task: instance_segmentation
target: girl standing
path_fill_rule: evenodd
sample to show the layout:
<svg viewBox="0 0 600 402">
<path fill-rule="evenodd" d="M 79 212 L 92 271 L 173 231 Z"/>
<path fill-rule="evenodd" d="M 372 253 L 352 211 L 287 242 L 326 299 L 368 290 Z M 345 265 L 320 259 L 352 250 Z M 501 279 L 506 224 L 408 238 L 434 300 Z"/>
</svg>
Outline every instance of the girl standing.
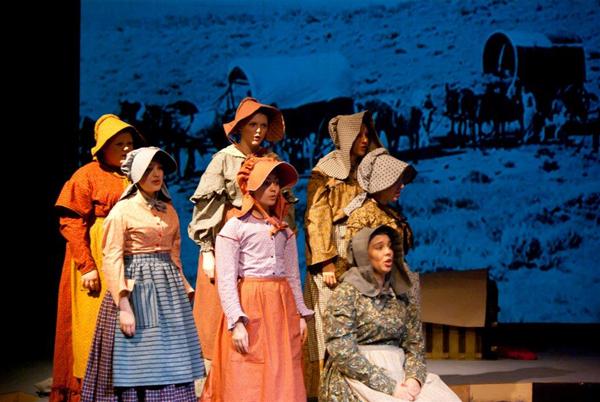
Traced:
<svg viewBox="0 0 600 402">
<path fill-rule="evenodd" d="M 95 326 L 96 318 L 106 287 L 101 269 L 102 263 L 101 241 L 103 220 L 118 200 L 127 184 L 126 177 L 119 168 L 129 152 L 144 141 L 136 129 L 113 114 L 105 114 L 96 121 L 94 129 L 95 144 L 91 151 L 93 160 L 77 170 L 64 185 L 56 203 L 60 221 L 60 232 L 67 242 L 59 289 L 53 368 L 53 382 L 49 400 L 53 402 L 80 401 L 81 381 L 84 375 Z"/>
<path fill-rule="evenodd" d="M 189 236 L 200 248 L 194 307 L 194 316 L 205 359 L 212 360 L 214 342 L 219 320 L 222 313 L 214 280 L 215 272 L 215 258 L 214 253 L 217 234 L 234 209 L 242 208 L 242 193 L 236 181 L 236 176 L 243 162 L 248 155 L 262 156 L 267 153 L 267 149 L 261 147 L 263 140 L 275 143 L 284 137 L 284 120 L 280 111 L 274 107 L 260 103 L 255 98 L 243 98 L 238 106 L 234 120 L 223 125 L 225 134 L 232 144 L 214 154 L 212 159 L 201 178 L 196 190 L 190 199 L 194 204 L 192 219 L 188 227 Z"/>
<path fill-rule="evenodd" d="M 325 353 L 322 317 L 334 287 L 341 272 L 336 272 L 336 263 L 345 256 L 346 248 L 344 240 L 345 227 L 347 216 L 344 209 L 355 196 L 362 192 L 356 179 L 356 170 L 363 157 L 372 149 L 381 146 L 373 124 L 371 113 L 367 111 L 354 114 L 336 116 L 330 120 L 328 130 L 336 149 L 321 159 L 313 170 L 307 186 L 307 203 L 305 217 L 307 273 L 304 290 L 304 296 L 309 308 L 314 309 L 316 319 L 309 321 L 308 346 L 309 358 L 306 364 L 309 396 L 316 396 Z"/>
<path fill-rule="evenodd" d="M 167 153 L 155 147 L 146 147 L 131 152 L 121 168 L 133 184 L 128 187 L 105 221 L 103 242 L 104 268 L 108 289 L 100 311 L 93 345 L 82 391 L 82 401 L 196 401 L 194 381 L 204 377 L 204 366 L 188 296 L 193 290 L 184 277 L 180 259 L 180 245 L 179 222 L 164 182 L 164 175 L 176 170 L 176 163 Z"/>
<path fill-rule="evenodd" d="M 249 157 L 243 164 L 238 175 L 238 183 L 244 195 L 241 208 L 223 227 L 217 236 L 216 253 L 218 290 L 224 314 L 221 318 L 215 346 L 213 364 L 202 395 L 201 401 L 239 401 L 268 402 L 286 401 L 306 402 L 302 366 L 302 343 L 306 333 L 306 319 L 314 313 L 305 306 L 301 292 L 297 254 L 296 237 L 283 220 L 288 204 L 281 193 L 281 188 L 290 188 L 297 182 L 298 174 L 290 164 L 270 158 Z"/>
<path fill-rule="evenodd" d="M 415 291 L 419 291 L 418 280 L 418 274 L 411 271 L 404 258 L 413 246 L 413 232 L 407 220 L 394 206 L 397 202 L 404 187 L 413 181 L 417 174 L 413 166 L 390 155 L 385 148 L 377 148 L 366 155 L 361 162 L 357 171 L 357 177 L 359 185 L 364 192 L 355 197 L 345 209 L 348 218 L 346 228 L 345 239 L 348 244 L 353 236 L 364 227 L 373 228 L 384 224 L 395 230 L 402 247 L 396 251 L 398 260 L 403 262 L 400 269 L 404 270 L 411 279 Z M 343 271 L 350 267 L 346 259 L 340 262 Z"/>
</svg>

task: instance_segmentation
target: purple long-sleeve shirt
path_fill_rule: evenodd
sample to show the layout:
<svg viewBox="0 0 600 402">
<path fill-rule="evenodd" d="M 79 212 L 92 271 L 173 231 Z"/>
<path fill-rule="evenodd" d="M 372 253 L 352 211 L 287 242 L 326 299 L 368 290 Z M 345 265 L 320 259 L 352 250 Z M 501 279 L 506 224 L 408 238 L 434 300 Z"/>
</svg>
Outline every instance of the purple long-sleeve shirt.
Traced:
<svg viewBox="0 0 600 402">
<path fill-rule="evenodd" d="M 231 218 L 223 227 L 217 236 L 215 250 L 218 290 L 223 310 L 227 320 L 228 328 L 232 329 L 237 321 L 241 318 L 246 321 L 248 317 L 243 311 L 240 304 L 237 286 L 238 278 L 251 277 L 271 278 L 286 277 L 292 290 L 298 312 L 303 317 L 311 316 L 314 312 L 307 308 L 304 302 L 300 284 L 296 238 L 292 231 L 287 229 L 278 232 L 273 236 L 271 232 L 272 226 L 264 220 L 256 218 L 249 213 L 240 218 Z"/>
</svg>

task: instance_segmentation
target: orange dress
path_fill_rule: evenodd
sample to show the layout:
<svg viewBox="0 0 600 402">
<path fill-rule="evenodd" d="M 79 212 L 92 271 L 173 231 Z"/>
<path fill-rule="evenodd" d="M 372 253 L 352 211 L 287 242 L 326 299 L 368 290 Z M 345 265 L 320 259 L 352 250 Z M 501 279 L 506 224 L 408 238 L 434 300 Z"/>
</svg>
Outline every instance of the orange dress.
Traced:
<svg viewBox="0 0 600 402">
<path fill-rule="evenodd" d="M 271 226 L 247 213 L 243 218 L 230 218 L 219 234 L 216 243 L 216 264 L 218 271 L 218 289 L 223 311 L 214 345 L 212 365 L 201 396 L 200 402 L 307 402 L 302 370 L 302 344 L 300 330 L 300 318 L 313 316 L 313 312 L 305 306 L 302 296 L 298 264 L 296 238 L 290 229 L 271 235 Z M 233 347 L 231 330 L 239 319 L 243 319 L 248 335 L 248 351 L 245 355 L 238 352 Z"/>
<path fill-rule="evenodd" d="M 99 306 L 106 289 L 103 282 L 101 266 L 102 254 L 101 248 L 102 232 L 102 222 L 110 210 L 117 202 L 127 183 L 126 178 L 107 168 L 97 161 L 93 161 L 78 169 L 63 187 L 56 203 L 59 210 L 61 233 L 67 242 L 65 255 L 59 287 L 53 371 L 53 382 L 50 401 L 79 401 L 81 383 L 85 370 Z M 81 275 L 98 268 L 101 284 L 101 292 L 90 293 L 81 286 Z"/>
</svg>

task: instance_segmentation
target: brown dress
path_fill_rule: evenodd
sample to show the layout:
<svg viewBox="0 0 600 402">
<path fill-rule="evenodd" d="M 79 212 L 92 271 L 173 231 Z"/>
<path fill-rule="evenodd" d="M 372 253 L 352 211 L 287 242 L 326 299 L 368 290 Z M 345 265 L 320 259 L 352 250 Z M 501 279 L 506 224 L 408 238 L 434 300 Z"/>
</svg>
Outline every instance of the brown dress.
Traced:
<svg viewBox="0 0 600 402">
<path fill-rule="evenodd" d="M 356 179 L 356 164 L 352 165 L 352 147 L 361 130 L 363 124 L 368 128 L 370 140 L 368 150 L 381 146 L 369 111 L 364 111 L 350 115 L 339 115 L 329 121 L 328 130 L 336 149 L 320 159 L 313 171 L 308 185 L 307 196 L 307 205 L 305 217 L 306 247 L 306 261 L 308 269 L 304 291 L 304 297 L 308 306 L 315 311 L 315 319 L 308 322 L 308 345 L 305 351 L 308 358 L 305 364 L 305 377 L 309 397 L 316 396 L 325 352 L 323 333 L 323 313 L 333 291 L 323 281 L 322 268 L 325 263 L 345 258 L 346 247 L 344 234 L 347 215 L 343 209 L 362 191 Z"/>
<path fill-rule="evenodd" d="M 322 319 L 327 302 L 331 296 L 332 290 L 324 284 L 320 269 L 311 271 L 311 266 L 316 266 L 337 256 L 344 257 L 346 248 L 344 233 L 347 216 L 343 210 L 350 201 L 362 191 L 352 173 L 345 181 L 337 179 L 324 175 L 317 166 L 313 171 L 307 187 L 307 207 L 305 217 L 306 243 L 306 263 L 309 268 L 306 278 L 304 290 L 304 298 L 308 308 L 315 311 L 314 320 L 308 321 L 308 344 L 310 361 L 324 360 L 325 348 L 323 337 L 323 323 Z"/>
</svg>

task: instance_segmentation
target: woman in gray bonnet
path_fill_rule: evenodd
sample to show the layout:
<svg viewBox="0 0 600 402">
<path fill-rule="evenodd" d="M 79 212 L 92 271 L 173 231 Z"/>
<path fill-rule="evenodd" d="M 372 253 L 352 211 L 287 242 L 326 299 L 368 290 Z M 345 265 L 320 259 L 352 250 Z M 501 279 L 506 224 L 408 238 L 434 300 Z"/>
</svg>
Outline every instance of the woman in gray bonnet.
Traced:
<svg viewBox="0 0 600 402">
<path fill-rule="evenodd" d="M 180 257 L 180 235 L 179 220 L 164 182 L 165 174 L 175 171 L 176 163 L 170 155 L 156 147 L 143 147 L 130 152 L 122 165 L 122 170 L 132 183 L 125 191 L 104 222 L 103 253 L 103 268 L 108 290 L 101 307 L 82 391 L 82 401 L 196 401 L 194 382 L 206 376 L 189 298 L 193 290 L 184 277 Z"/>
<path fill-rule="evenodd" d="M 412 283 L 402 268 L 403 260 L 397 250 L 402 247 L 396 230 L 384 225 L 374 228 L 363 228 L 351 239 L 347 255 L 352 267 L 341 278 L 341 284 L 335 289 L 327 307 L 324 318 L 324 332 L 328 356 L 323 374 L 319 397 L 320 401 L 371 402 L 417 401 L 422 402 L 461 402 L 452 390 L 435 374 L 427 373 L 424 353 L 425 347 L 422 334 L 419 308 L 414 293 L 409 291 Z"/>
</svg>

